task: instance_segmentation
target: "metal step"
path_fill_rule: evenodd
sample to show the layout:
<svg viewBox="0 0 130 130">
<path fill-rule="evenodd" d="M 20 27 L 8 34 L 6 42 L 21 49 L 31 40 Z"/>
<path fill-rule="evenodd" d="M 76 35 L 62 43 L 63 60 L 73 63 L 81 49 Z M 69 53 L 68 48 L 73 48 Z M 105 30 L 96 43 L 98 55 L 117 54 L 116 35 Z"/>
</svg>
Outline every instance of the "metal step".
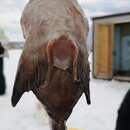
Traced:
<svg viewBox="0 0 130 130">
<path fill-rule="evenodd" d="M 130 82 L 130 76 L 126 76 L 120 75 L 119 76 L 117 75 L 113 77 L 113 79 L 121 81 L 125 81 Z"/>
</svg>

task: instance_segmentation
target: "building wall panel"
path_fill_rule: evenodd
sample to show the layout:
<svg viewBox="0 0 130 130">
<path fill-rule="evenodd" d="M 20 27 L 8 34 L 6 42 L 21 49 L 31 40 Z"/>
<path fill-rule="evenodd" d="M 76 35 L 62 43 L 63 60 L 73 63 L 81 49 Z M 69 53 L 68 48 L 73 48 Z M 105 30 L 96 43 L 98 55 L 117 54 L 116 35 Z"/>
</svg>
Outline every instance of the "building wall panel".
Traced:
<svg viewBox="0 0 130 130">
<path fill-rule="evenodd" d="M 96 78 L 101 78 L 108 79 L 112 77 L 112 58 L 111 54 L 112 50 L 111 39 L 110 33 L 111 35 L 111 26 L 109 25 L 100 25 L 96 26 L 96 33 L 94 51 L 94 74 Z"/>
</svg>

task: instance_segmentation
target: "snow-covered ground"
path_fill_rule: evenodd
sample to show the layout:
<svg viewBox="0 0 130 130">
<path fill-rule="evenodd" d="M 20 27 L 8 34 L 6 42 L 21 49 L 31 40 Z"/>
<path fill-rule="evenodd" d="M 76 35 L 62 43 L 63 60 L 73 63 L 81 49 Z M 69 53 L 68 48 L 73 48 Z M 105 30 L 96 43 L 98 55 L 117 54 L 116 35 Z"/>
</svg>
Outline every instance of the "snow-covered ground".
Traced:
<svg viewBox="0 0 130 130">
<path fill-rule="evenodd" d="M 92 103 L 89 107 L 86 103 L 86 101 L 84 95 L 81 97 L 79 101 L 75 107 L 71 116 L 68 120 L 67 123 L 68 128 L 77 128 L 81 130 L 114 130 L 117 116 L 117 111 L 120 104 L 125 94 L 130 87 L 130 83 L 125 82 L 111 81 L 98 80 L 94 79 L 91 78 L 91 97 Z M 38 101 L 32 93 L 25 93 L 24 95 L 18 104 L 17 107 L 13 108 L 10 101 L 12 92 L 12 88 L 16 72 L 19 57 L 21 53 L 21 50 L 10 50 L 9 53 L 10 57 L 5 59 L 5 63 L 4 72 L 6 77 L 7 85 L 7 92 L 5 96 L 1 96 L 0 99 L 0 130 L 50 130 L 49 125 L 48 117 L 44 110 L 43 109 L 38 107 Z"/>
</svg>

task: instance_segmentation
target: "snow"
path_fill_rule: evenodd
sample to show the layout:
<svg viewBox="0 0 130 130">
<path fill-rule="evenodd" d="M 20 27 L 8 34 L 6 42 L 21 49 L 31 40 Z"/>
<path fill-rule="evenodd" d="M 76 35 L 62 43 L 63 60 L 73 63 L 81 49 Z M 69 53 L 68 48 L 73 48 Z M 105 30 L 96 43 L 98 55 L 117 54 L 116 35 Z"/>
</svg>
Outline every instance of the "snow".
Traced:
<svg viewBox="0 0 130 130">
<path fill-rule="evenodd" d="M 117 116 L 117 112 L 120 104 L 125 94 L 129 88 L 129 83 L 127 82 L 121 82 L 113 80 L 111 81 L 93 79 L 91 76 L 91 83 L 90 81 L 91 89 L 91 97 L 92 103 L 89 107 L 87 104 L 84 95 L 82 96 L 76 106 L 75 106 L 73 111 L 70 117 L 67 122 L 68 129 L 69 128 L 76 128 L 82 130 L 114 130 Z M 1 114 L 0 123 L 0 130 L 50 130 L 49 125 L 49 120 L 47 115 L 44 110 L 39 104 L 38 100 L 35 97 L 31 92 L 27 93 L 25 93 L 16 107 L 14 109 L 11 105 L 11 100 L 10 102 L 11 97 L 13 84 L 15 77 L 18 62 L 20 54 L 21 54 L 21 50 L 10 50 L 9 53 L 10 57 L 5 59 L 4 73 L 5 73 L 7 85 L 7 91 L 6 95 L 0 97 L 0 116 Z"/>
</svg>

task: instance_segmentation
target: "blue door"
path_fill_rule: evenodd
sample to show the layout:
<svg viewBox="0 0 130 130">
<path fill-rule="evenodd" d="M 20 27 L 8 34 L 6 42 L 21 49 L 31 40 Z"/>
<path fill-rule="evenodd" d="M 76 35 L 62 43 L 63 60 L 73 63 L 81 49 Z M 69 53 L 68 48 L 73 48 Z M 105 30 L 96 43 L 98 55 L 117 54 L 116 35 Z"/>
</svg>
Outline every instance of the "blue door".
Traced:
<svg viewBox="0 0 130 130">
<path fill-rule="evenodd" d="M 120 26 L 116 26 L 115 29 L 115 34 L 114 32 L 115 36 L 114 42 L 115 40 L 114 44 L 115 42 L 114 47 L 113 55 L 114 57 L 114 62 L 112 63 L 114 63 L 113 67 L 114 65 L 113 69 L 115 70 L 113 70 L 115 74 L 119 72 L 121 67 L 121 27 Z"/>
<path fill-rule="evenodd" d="M 115 38 L 114 41 L 115 41 L 114 44 L 115 42 L 114 46 L 114 50 L 113 54 L 114 58 L 113 71 L 115 75 L 118 74 L 116 75 L 120 74 L 119 75 L 121 74 L 126 75 L 130 75 L 130 24 L 121 24 L 119 25 L 115 25 L 115 30 L 114 35 L 115 33 L 114 38 Z"/>
<path fill-rule="evenodd" d="M 121 45 L 121 71 L 126 72 L 130 72 L 130 36 L 126 36 L 122 38 Z"/>
</svg>

